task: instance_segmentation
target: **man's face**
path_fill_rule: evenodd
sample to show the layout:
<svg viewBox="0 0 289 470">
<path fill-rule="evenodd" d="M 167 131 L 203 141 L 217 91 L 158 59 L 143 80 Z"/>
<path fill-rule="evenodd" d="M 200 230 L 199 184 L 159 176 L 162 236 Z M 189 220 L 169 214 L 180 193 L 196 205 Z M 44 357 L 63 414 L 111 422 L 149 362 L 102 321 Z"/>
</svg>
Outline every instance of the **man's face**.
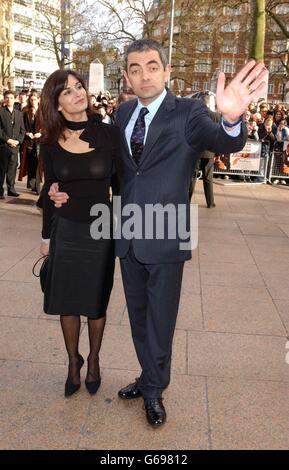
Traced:
<svg viewBox="0 0 289 470">
<path fill-rule="evenodd" d="M 12 94 L 7 94 L 4 99 L 4 104 L 8 107 L 13 107 L 15 100 L 14 95 Z"/>
<path fill-rule="evenodd" d="M 161 94 L 165 87 L 165 83 L 169 80 L 169 77 L 171 68 L 168 64 L 164 70 L 164 68 L 157 51 L 153 50 L 141 52 L 131 52 L 128 56 L 127 65 L 127 69 L 124 73 L 129 85 L 133 90 L 135 94 L 139 97 L 143 104 L 147 105 L 156 99 Z"/>
<path fill-rule="evenodd" d="M 268 108 L 262 108 L 261 110 L 260 108 L 260 113 L 263 118 L 266 117 L 268 110 Z"/>
</svg>

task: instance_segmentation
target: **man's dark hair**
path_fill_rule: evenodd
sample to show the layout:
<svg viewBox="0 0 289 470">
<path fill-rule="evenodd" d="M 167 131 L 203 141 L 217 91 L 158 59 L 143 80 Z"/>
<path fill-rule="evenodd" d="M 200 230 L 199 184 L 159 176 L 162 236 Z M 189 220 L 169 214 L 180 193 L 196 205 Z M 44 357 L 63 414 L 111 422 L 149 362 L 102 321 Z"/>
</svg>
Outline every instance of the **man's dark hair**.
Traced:
<svg viewBox="0 0 289 470">
<path fill-rule="evenodd" d="M 158 42 L 150 39 L 141 39 L 133 42 L 128 46 L 125 52 L 124 61 L 125 59 L 125 70 L 127 70 L 128 55 L 133 52 L 143 52 L 151 50 L 154 50 L 158 52 L 161 62 L 164 68 L 165 69 L 168 64 L 168 60 L 164 49 Z"/>
<path fill-rule="evenodd" d="M 5 91 L 3 97 L 4 95 L 4 99 L 7 95 L 13 95 L 15 99 L 15 92 L 11 90 L 7 90 Z"/>
</svg>

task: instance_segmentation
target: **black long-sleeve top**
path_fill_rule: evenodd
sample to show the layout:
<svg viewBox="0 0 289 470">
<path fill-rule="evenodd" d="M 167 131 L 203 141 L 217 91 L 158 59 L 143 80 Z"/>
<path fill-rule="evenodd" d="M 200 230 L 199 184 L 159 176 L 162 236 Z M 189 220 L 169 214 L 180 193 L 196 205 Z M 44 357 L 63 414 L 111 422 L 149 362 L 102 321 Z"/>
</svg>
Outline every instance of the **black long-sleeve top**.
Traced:
<svg viewBox="0 0 289 470">
<path fill-rule="evenodd" d="M 79 139 L 89 142 L 89 148 L 95 149 L 79 154 L 67 151 L 58 143 L 41 145 L 41 153 L 44 164 L 44 174 L 45 182 L 43 192 L 43 220 L 42 237 L 46 239 L 50 238 L 52 218 L 55 212 L 62 217 L 75 221 L 90 223 L 94 220 L 90 215 L 91 207 L 97 203 L 110 204 L 109 195 L 109 188 L 113 185 L 113 192 L 117 193 L 116 172 L 118 165 L 119 142 L 120 136 L 119 129 L 115 126 L 105 124 L 91 117 Z M 57 209 L 47 194 L 53 182 L 59 182 L 59 191 L 68 193 L 69 198 L 66 204 Z"/>
</svg>

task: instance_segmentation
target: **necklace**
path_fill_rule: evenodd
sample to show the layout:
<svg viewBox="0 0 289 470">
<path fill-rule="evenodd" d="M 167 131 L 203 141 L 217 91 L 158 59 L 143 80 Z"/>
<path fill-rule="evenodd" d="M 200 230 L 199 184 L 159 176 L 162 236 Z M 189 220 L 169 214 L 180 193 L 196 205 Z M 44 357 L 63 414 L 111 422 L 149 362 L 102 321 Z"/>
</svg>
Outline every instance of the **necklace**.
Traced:
<svg viewBox="0 0 289 470">
<path fill-rule="evenodd" d="M 88 121 L 79 121 L 81 122 L 70 121 L 66 120 L 65 123 L 66 128 L 70 131 L 81 131 L 85 129 L 87 125 Z"/>
</svg>

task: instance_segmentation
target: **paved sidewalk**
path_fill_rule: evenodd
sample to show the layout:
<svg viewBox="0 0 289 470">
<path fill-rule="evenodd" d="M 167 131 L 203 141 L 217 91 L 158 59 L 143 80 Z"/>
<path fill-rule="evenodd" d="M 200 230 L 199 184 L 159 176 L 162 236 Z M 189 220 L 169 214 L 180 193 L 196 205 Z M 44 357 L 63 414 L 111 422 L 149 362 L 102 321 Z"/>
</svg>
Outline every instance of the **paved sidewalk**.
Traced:
<svg viewBox="0 0 289 470">
<path fill-rule="evenodd" d="M 205 208 L 201 185 L 198 181 L 195 201 L 199 203 L 199 246 L 186 266 L 179 315 L 174 339 L 172 381 L 164 395 L 168 416 L 167 425 L 155 431 L 147 425 L 141 399 L 128 403 L 118 400 L 117 391 L 138 376 L 138 364 L 132 344 L 119 268 L 117 269 L 101 354 L 102 385 L 95 397 L 90 397 L 83 386 L 79 393 L 69 399 L 64 399 L 63 392 L 67 369 L 67 361 L 59 321 L 42 313 L 42 296 L 37 280 L 31 274 L 32 265 L 38 257 L 41 216 L 32 205 L 10 203 L 11 197 L 0 203 L 0 382 L 1 392 L 0 415 L 0 449 L 283 449 L 289 449 L 289 365 L 285 362 L 287 337 L 289 328 L 289 188 L 258 185 L 227 186 L 215 185 L 216 209 Z M 85 358 L 88 353 L 87 325 L 83 322 L 79 349 Z M 22 191 L 21 199 L 33 199 L 22 184 L 17 187 Z"/>
</svg>

